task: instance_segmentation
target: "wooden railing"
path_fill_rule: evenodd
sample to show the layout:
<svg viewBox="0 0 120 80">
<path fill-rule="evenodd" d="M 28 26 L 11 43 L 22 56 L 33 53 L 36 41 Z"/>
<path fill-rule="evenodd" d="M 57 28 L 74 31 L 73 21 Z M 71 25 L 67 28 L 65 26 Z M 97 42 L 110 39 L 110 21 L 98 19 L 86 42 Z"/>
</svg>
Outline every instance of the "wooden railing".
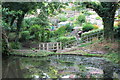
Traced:
<svg viewBox="0 0 120 80">
<path fill-rule="evenodd" d="M 81 41 L 87 43 L 85 42 L 90 42 L 94 39 L 100 40 L 99 39 L 103 38 L 104 34 L 103 31 L 99 31 L 99 32 L 87 35 L 81 37 Z"/>
<path fill-rule="evenodd" d="M 71 48 L 72 46 L 76 46 L 80 43 L 76 40 L 72 40 L 68 41 L 63 44 L 62 45 L 63 48 Z"/>
<path fill-rule="evenodd" d="M 52 51 L 60 51 L 62 48 L 62 43 L 60 42 L 51 42 L 47 43 L 40 43 L 39 46 L 39 50 L 43 50 Z"/>
<path fill-rule="evenodd" d="M 43 50 L 52 51 L 59 51 L 65 48 L 71 48 L 73 46 L 77 46 L 83 43 L 90 42 L 95 38 L 98 39 L 103 38 L 103 34 L 104 35 L 102 31 L 96 33 L 83 36 L 78 40 L 71 40 L 64 43 L 58 42 L 54 42 L 44 43 L 40 43 L 39 46 L 39 50 Z"/>
</svg>

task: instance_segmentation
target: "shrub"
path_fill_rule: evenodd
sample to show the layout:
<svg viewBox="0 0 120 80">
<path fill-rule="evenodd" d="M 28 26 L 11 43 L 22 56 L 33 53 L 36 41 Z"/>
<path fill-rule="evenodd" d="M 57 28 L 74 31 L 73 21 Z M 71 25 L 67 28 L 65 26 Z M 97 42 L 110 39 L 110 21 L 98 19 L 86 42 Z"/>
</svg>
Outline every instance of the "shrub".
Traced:
<svg viewBox="0 0 120 80">
<path fill-rule="evenodd" d="M 65 14 L 61 14 L 57 15 L 60 22 L 68 21 L 67 20 L 67 16 L 66 18 Z"/>
<path fill-rule="evenodd" d="M 29 40 L 30 36 L 30 32 L 28 31 L 22 31 L 21 34 L 21 39 L 27 41 L 25 40 Z"/>
<path fill-rule="evenodd" d="M 66 26 L 66 30 L 67 32 L 71 32 L 73 28 L 73 26 L 69 24 L 64 25 Z"/>
<path fill-rule="evenodd" d="M 60 21 L 63 22 L 67 21 L 67 18 L 66 17 L 62 17 L 61 16 Z"/>
<path fill-rule="evenodd" d="M 29 30 L 30 30 L 30 33 L 32 37 L 31 36 L 32 39 L 41 40 L 43 41 L 44 40 L 39 38 L 42 38 L 43 38 L 45 29 L 43 29 L 45 28 L 40 25 L 34 25 L 32 26 L 31 26 Z M 41 36 L 42 36 L 43 37 L 41 37 Z"/>
<path fill-rule="evenodd" d="M 81 24 L 85 22 L 85 15 L 80 14 L 78 17 L 76 22 L 77 24 Z"/>
<path fill-rule="evenodd" d="M 67 42 L 73 40 L 75 40 L 75 37 L 60 37 L 56 40 L 59 42 L 62 42 L 62 47 L 64 47 L 66 43 Z"/>
<path fill-rule="evenodd" d="M 94 29 L 94 26 L 91 24 L 89 23 L 85 23 L 87 24 L 84 24 L 82 30 L 84 31 L 82 32 L 87 32 Z"/>
<path fill-rule="evenodd" d="M 29 28 L 31 29 L 29 29 L 31 34 L 35 34 L 35 33 L 40 31 L 41 29 L 41 25 L 34 25 Z"/>
<path fill-rule="evenodd" d="M 9 33 L 8 36 L 9 41 L 14 41 L 16 37 L 16 33 Z"/>
<path fill-rule="evenodd" d="M 70 21 L 74 21 L 75 18 L 74 17 L 70 17 L 69 19 Z"/>
<path fill-rule="evenodd" d="M 55 36 L 59 37 L 60 36 L 64 36 L 66 32 L 66 26 L 61 26 L 61 27 L 57 29 L 54 33 L 55 33 Z"/>
<path fill-rule="evenodd" d="M 94 27 L 94 29 L 98 29 L 100 27 L 97 25 L 93 25 Z"/>
<path fill-rule="evenodd" d="M 12 49 L 19 49 L 23 46 L 18 42 L 11 42 L 10 45 Z"/>
<path fill-rule="evenodd" d="M 100 17 L 96 17 L 96 20 L 102 20 L 102 18 Z"/>
</svg>

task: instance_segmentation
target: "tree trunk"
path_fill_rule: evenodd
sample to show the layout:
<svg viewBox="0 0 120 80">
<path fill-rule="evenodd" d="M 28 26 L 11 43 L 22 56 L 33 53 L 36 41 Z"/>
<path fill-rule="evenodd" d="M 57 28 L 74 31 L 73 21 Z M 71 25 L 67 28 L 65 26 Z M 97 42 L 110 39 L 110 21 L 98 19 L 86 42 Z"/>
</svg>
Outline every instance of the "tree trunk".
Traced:
<svg viewBox="0 0 120 80">
<path fill-rule="evenodd" d="M 23 22 L 24 16 L 26 14 L 21 14 L 23 15 L 18 15 L 17 24 L 17 29 L 16 34 L 16 38 L 15 42 L 19 41 L 19 34 L 22 24 L 22 20 Z"/>
<path fill-rule="evenodd" d="M 110 41 L 114 40 L 114 30 L 113 32 L 114 26 L 114 17 L 110 18 L 105 17 L 104 19 L 103 17 L 104 30 L 104 38 L 106 41 Z"/>
<path fill-rule="evenodd" d="M 5 31 L 2 29 L 2 52 L 3 56 L 6 55 L 8 55 L 10 51 L 10 47 L 9 43 L 8 38 Z"/>
</svg>

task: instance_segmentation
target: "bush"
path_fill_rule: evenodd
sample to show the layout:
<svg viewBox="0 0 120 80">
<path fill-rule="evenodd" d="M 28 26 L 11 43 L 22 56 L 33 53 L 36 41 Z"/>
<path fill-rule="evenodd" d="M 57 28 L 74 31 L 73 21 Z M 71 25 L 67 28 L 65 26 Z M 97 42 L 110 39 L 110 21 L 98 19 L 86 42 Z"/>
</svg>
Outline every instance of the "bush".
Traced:
<svg viewBox="0 0 120 80">
<path fill-rule="evenodd" d="M 30 32 L 28 31 L 22 31 L 21 34 L 21 39 L 27 41 L 25 40 L 29 40 L 30 36 Z"/>
<path fill-rule="evenodd" d="M 44 27 L 43 27 L 40 25 L 34 25 L 32 26 L 31 26 L 29 30 L 30 30 L 30 33 L 32 37 L 30 38 L 34 39 L 39 40 L 41 39 L 39 38 L 44 38 L 40 36 L 44 36 L 44 31 L 45 31 Z M 44 41 L 42 39 L 40 40 Z"/>
<path fill-rule="evenodd" d="M 85 22 L 85 15 L 80 14 L 78 17 L 76 22 L 77 24 L 81 24 Z"/>
<path fill-rule="evenodd" d="M 97 25 L 93 25 L 94 27 L 94 29 L 98 29 L 100 27 Z"/>
<path fill-rule="evenodd" d="M 67 18 L 66 17 L 62 17 L 61 16 L 60 21 L 63 22 L 67 21 Z"/>
<path fill-rule="evenodd" d="M 75 40 L 75 37 L 60 37 L 57 39 L 58 42 L 62 42 L 62 47 L 65 46 L 65 43 L 72 40 Z"/>
<path fill-rule="evenodd" d="M 68 41 L 76 39 L 73 37 L 60 37 L 56 40 L 59 42 L 62 42 L 63 43 Z"/>
<path fill-rule="evenodd" d="M 35 33 L 40 31 L 41 29 L 41 25 L 34 25 L 29 28 L 31 29 L 29 29 L 31 34 L 35 34 Z"/>
<path fill-rule="evenodd" d="M 102 18 L 100 17 L 96 17 L 96 20 L 102 20 Z"/>
<path fill-rule="evenodd" d="M 94 29 L 94 26 L 91 24 L 89 23 L 85 23 L 87 24 L 84 24 L 82 30 L 84 31 L 82 32 L 87 32 Z"/>
<path fill-rule="evenodd" d="M 67 16 L 66 18 L 65 14 L 61 14 L 57 15 L 60 22 L 64 22 L 67 21 Z"/>
<path fill-rule="evenodd" d="M 16 33 L 9 33 L 8 36 L 9 41 L 14 41 L 16 37 Z"/>
<path fill-rule="evenodd" d="M 69 24 L 64 25 L 66 26 L 66 30 L 67 32 L 71 32 L 73 28 L 74 27 Z"/>
<path fill-rule="evenodd" d="M 54 32 L 56 37 L 63 36 L 65 35 L 66 31 L 66 26 L 62 26 L 59 28 Z"/>
<path fill-rule="evenodd" d="M 74 21 L 75 17 L 70 17 L 69 19 L 70 21 Z"/>
<path fill-rule="evenodd" d="M 10 45 L 12 49 L 19 49 L 23 46 L 18 42 L 11 42 Z"/>
</svg>

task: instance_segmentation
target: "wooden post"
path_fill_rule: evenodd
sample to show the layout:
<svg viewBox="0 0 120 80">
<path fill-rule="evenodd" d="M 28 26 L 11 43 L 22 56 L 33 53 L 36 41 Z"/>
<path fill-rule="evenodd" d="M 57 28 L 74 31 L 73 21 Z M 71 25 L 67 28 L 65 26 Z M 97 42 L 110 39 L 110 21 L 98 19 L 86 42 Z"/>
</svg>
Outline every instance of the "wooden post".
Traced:
<svg viewBox="0 0 120 80">
<path fill-rule="evenodd" d="M 59 49 L 59 43 L 57 41 L 57 52 Z"/>
<path fill-rule="evenodd" d="M 45 43 L 42 43 L 43 49 L 44 51 L 45 49 Z"/>
<path fill-rule="evenodd" d="M 47 47 L 46 45 L 47 48 L 47 51 L 49 51 L 49 43 L 47 43 Z"/>
<path fill-rule="evenodd" d="M 62 50 L 62 43 L 60 41 L 60 50 Z"/>
<path fill-rule="evenodd" d="M 40 51 L 40 46 L 41 46 L 39 43 L 39 49 Z"/>
</svg>

